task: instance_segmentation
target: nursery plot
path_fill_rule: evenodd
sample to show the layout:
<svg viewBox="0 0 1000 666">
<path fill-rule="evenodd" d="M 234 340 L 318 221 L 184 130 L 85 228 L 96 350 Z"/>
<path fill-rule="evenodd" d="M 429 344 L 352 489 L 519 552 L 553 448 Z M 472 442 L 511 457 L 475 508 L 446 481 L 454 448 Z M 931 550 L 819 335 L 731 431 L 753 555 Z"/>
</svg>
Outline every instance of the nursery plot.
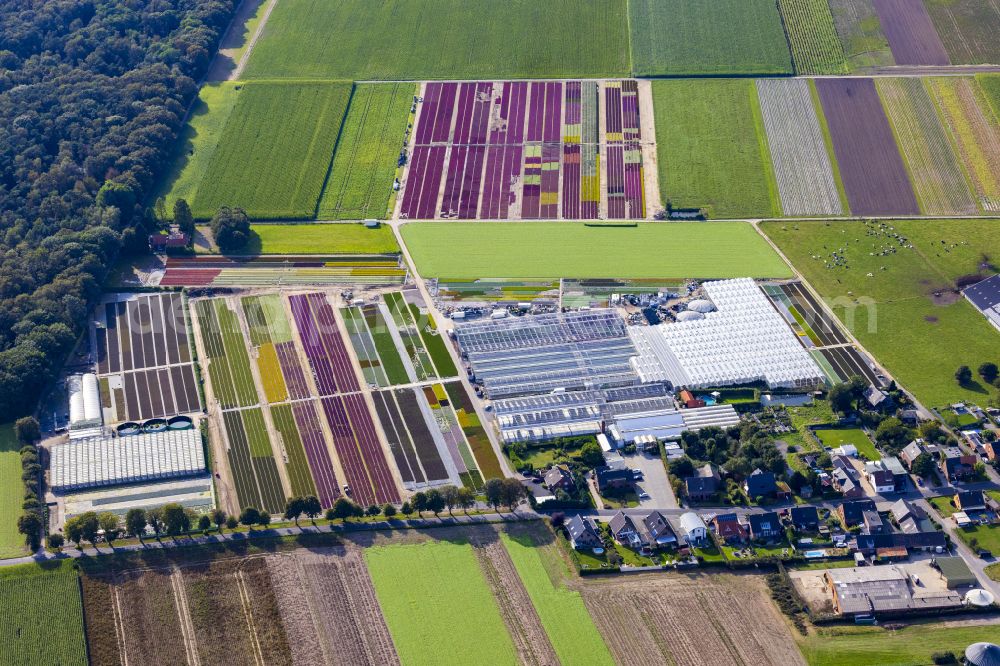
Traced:
<svg viewBox="0 0 1000 666">
<path fill-rule="evenodd" d="M 757 89 L 784 215 L 799 216 L 825 213 L 840 215 L 843 211 L 829 156 L 817 116 L 808 81 L 803 79 L 765 79 L 757 81 Z"/>
<path fill-rule="evenodd" d="M 402 284 L 406 281 L 407 269 L 398 254 L 364 254 L 360 255 L 274 255 L 235 257 L 209 256 L 191 256 L 169 257 L 166 263 L 166 270 L 158 286 L 181 286 L 192 287 L 207 286 L 232 287 L 354 285 L 387 285 Z"/>
<path fill-rule="evenodd" d="M 875 9 L 897 65 L 950 65 L 949 58 L 926 9 L 923 2 L 919 0 L 872 0 Z"/>
<path fill-rule="evenodd" d="M 772 0 L 715 0 L 709 3 L 695 3 L 684 0 L 629 0 L 633 73 L 640 76 L 710 74 L 787 74 L 792 72 L 792 64 L 777 4 Z"/>
<path fill-rule="evenodd" d="M 286 468 L 289 477 L 292 497 L 320 496 L 311 474 L 309 460 L 306 454 L 293 409 L 300 406 L 284 404 L 270 407 L 270 414 L 287 459 Z M 332 502 L 328 493 L 324 493 L 320 503 L 324 506 L 331 506 Z M 336 489 L 336 480 L 333 478 L 333 485 Z M 332 466 L 330 470 L 332 477 Z"/>
<path fill-rule="evenodd" d="M 994 0 L 949 0 L 945 2 L 930 0 L 925 0 L 925 5 L 952 64 L 971 64 L 1000 63 L 1000 41 L 996 38 L 1000 31 L 1000 4 Z"/>
<path fill-rule="evenodd" d="M 438 450 L 437 444 L 425 417 L 432 412 L 418 389 L 397 389 L 393 391 L 381 391 L 373 394 L 376 413 L 388 440 L 388 444 L 405 485 L 409 488 L 445 481 L 451 478 Z"/>
<path fill-rule="evenodd" d="M 247 82 L 238 93 L 239 97 L 206 168 L 191 207 L 196 218 L 209 219 L 221 206 L 242 207 L 250 217 L 261 219 L 310 219 L 314 217 L 341 125 L 351 94 L 351 83 L 299 83 Z"/>
<path fill-rule="evenodd" d="M 889 45 L 871 0 L 829 0 L 830 9 L 833 17 L 836 30 L 840 39 L 851 70 L 855 71 L 871 67 L 895 65 Z"/>
<path fill-rule="evenodd" d="M 991 112 L 991 107 L 976 79 L 960 77 L 927 79 L 927 85 L 934 97 L 956 144 L 958 153 L 972 181 L 981 206 L 987 213 L 1000 211 L 1000 119 Z"/>
<path fill-rule="evenodd" d="M 417 88 L 413 83 L 391 83 L 387 84 L 359 84 L 355 87 L 334 156 L 333 163 L 319 202 L 317 217 L 321 219 L 382 219 L 386 216 L 398 159 L 405 142 L 408 118 Z"/>
<path fill-rule="evenodd" d="M 843 47 L 837 35 L 829 5 L 826 0 L 779 0 L 778 5 L 789 40 L 796 74 L 840 74 L 847 73 L 847 66 Z"/>
<path fill-rule="evenodd" d="M 449 382 L 444 385 L 450 405 L 454 411 L 459 425 L 462 429 L 477 462 L 477 466 L 485 480 L 496 478 L 503 478 L 505 475 L 487 434 L 476 413 L 470 394 L 461 382 Z"/>
<path fill-rule="evenodd" d="M 457 470 L 460 480 L 464 486 L 477 490 L 482 488 L 485 480 L 478 468 L 478 464 L 472 452 L 449 396 L 445 388 L 440 384 L 422 387 L 423 400 L 428 404 L 437 429 L 442 437 L 452 463 Z"/>
<path fill-rule="evenodd" d="M 284 492 L 265 423 L 260 408 L 253 408 L 248 410 L 223 412 L 223 420 L 229 445 L 228 457 L 240 506 L 260 508 L 273 514 L 280 513 L 284 510 L 286 496 Z"/>
<path fill-rule="evenodd" d="M 921 78 L 879 78 L 877 87 L 913 181 L 924 214 L 974 214 L 979 211 L 964 174 L 953 151 L 951 141 L 939 118 L 938 112 Z"/>
<path fill-rule="evenodd" d="M 208 375 L 215 399 L 222 408 L 248 407 L 259 404 L 259 398 L 251 368 L 247 347 L 236 312 L 232 310 L 225 298 L 196 301 L 195 307 L 208 362 Z"/>
<path fill-rule="evenodd" d="M 816 85 L 828 125 L 851 211 L 855 215 L 919 214 L 919 207 L 890 126 L 883 110 L 872 79 L 831 79 L 816 79 Z"/>
</svg>

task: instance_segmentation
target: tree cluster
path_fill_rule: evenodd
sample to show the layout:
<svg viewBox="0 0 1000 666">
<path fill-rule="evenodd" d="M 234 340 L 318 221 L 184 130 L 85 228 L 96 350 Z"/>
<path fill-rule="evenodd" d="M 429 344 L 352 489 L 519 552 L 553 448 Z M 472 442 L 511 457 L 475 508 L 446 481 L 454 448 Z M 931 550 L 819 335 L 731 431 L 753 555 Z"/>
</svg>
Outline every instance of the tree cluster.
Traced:
<svg viewBox="0 0 1000 666">
<path fill-rule="evenodd" d="M 701 463 L 710 462 L 720 466 L 728 473 L 742 479 L 758 468 L 779 475 L 783 474 L 786 468 L 783 455 L 764 428 L 754 423 L 746 423 L 741 426 L 735 426 L 725 429 L 714 427 L 703 428 L 697 432 L 686 431 L 681 434 L 681 443 L 687 457 Z M 695 465 L 692 461 L 691 474 Z M 687 471 L 685 466 L 679 471 Z"/>
<path fill-rule="evenodd" d="M 41 546 L 41 536 L 45 529 L 45 513 L 43 504 L 40 499 L 41 493 L 41 477 L 42 467 L 35 444 L 40 438 L 40 428 L 37 420 L 33 417 L 23 417 L 15 422 L 14 429 L 16 438 L 21 445 L 19 452 L 21 460 L 24 489 L 22 505 L 22 513 L 17 522 L 18 530 L 25 538 L 25 543 L 33 553 Z"/>
<path fill-rule="evenodd" d="M 231 0 L 8 0 L 0 13 L 0 413 L 16 416 L 28 413 L 79 336 L 88 311 L 99 295 L 107 270 L 122 248 L 133 250 L 144 246 L 147 229 L 144 204 L 165 169 L 188 107 L 235 6 Z"/>
</svg>

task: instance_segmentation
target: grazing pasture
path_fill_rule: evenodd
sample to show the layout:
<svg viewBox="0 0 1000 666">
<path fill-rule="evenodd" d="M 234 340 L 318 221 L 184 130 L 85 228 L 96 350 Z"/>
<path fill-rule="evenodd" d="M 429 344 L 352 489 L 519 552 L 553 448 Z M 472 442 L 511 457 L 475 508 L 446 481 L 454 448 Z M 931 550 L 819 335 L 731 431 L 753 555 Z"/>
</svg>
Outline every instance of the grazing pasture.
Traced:
<svg viewBox="0 0 1000 666">
<path fill-rule="evenodd" d="M 271 254 L 386 254 L 400 252 L 391 228 L 385 225 L 370 229 L 362 224 L 341 223 L 333 224 L 269 224 L 252 224 L 250 241 L 243 251 L 246 255 Z"/>
<path fill-rule="evenodd" d="M 799 74 L 842 74 L 848 71 L 843 46 L 838 37 L 827 0 L 779 0 L 778 5 L 790 43 L 795 72 Z"/>
<path fill-rule="evenodd" d="M 907 166 L 923 213 L 929 215 L 964 214 L 977 214 L 978 208 L 965 175 L 953 150 L 951 140 L 941 123 L 937 109 L 921 78 L 878 78 L 876 85 Z"/>
<path fill-rule="evenodd" d="M 468 2 L 461 0 L 342 0 L 333 4 L 325 0 L 281 0 L 274 9 L 247 64 L 245 76 L 254 80 L 283 77 L 364 80 L 401 80 L 520 77 L 525 78 L 626 76 L 629 70 L 627 17 L 624 0 L 523 0 Z"/>
<path fill-rule="evenodd" d="M 11 567 L 0 574 L 0 661 L 6 664 L 56 664 L 71 666 L 88 664 L 87 646 L 84 634 L 83 610 L 77 572 L 69 566 L 47 563 L 44 569 L 36 565 L 23 565 Z"/>
<path fill-rule="evenodd" d="M 861 70 L 870 67 L 895 65 L 889 45 L 871 0 L 828 0 L 837 33 L 840 39 L 851 71 Z"/>
<path fill-rule="evenodd" d="M 495 600 L 483 577 L 471 545 L 450 540 L 416 544 L 375 546 L 364 550 L 364 556 L 383 612 L 401 661 L 405 663 L 424 664 L 439 663 L 445 650 L 449 661 L 460 663 L 517 664 L 515 650 Z M 428 640 L 429 636 L 446 637 L 446 643 Z"/>
<path fill-rule="evenodd" d="M 713 218 L 779 215 L 780 206 L 754 83 L 745 79 L 655 80 L 652 85 L 656 122 L 657 148 L 661 199 L 678 207 L 701 207 Z"/>
<path fill-rule="evenodd" d="M 238 90 L 238 97 L 215 150 L 208 162 L 191 206 L 195 217 L 208 220 L 221 206 L 236 206 L 245 209 L 250 217 L 260 219 L 310 219 L 314 217 L 342 121 L 351 95 L 351 84 L 332 82 L 309 83 L 295 82 L 247 82 Z"/>
<path fill-rule="evenodd" d="M 322 219 L 382 219 L 386 217 L 398 158 L 405 141 L 405 133 L 416 86 L 405 83 L 357 84 L 339 138 L 331 169 L 318 205 L 317 218 Z"/>
<path fill-rule="evenodd" d="M 1000 40 L 996 39 L 1000 31 L 1000 4 L 993 0 L 925 0 L 924 3 L 952 64 L 965 64 L 1000 63 Z"/>
<path fill-rule="evenodd" d="M 908 0 L 872 0 L 875 9 L 897 65 L 950 65 L 949 58 L 926 9 L 923 2 Z"/>
<path fill-rule="evenodd" d="M 925 405 L 939 406 L 962 401 L 985 402 L 996 391 L 977 382 L 962 387 L 954 380 L 955 369 L 964 364 L 974 368 L 996 355 L 996 332 L 984 317 L 955 291 L 955 279 L 979 271 L 983 256 L 1000 256 L 1000 220 L 925 220 L 884 222 L 763 222 L 762 228 L 835 311 L 838 317 L 899 383 Z M 831 253 L 836 251 L 845 261 L 835 266 Z"/>
<path fill-rule="evenodd" d="M 719 278 L 745 276 L 789 277 L 792 273 L 748 223 L 640 223 L 632 227 L 589 226 L 577 223 L 482 223 L 420 222 L 402 226 L 403 237 L 422 277 L 459 278 L 466 276 L 484 276 L 522 278 L 629 278 Z M 449 252 L 440 252 L 441 247 L 449 247 Z"/>
<path fill-rule="evenodd" d="M 981 207 L 988 213 L 1000 211 L 1000 120 L 993 112 L 993 106 L 981 88 L 977 79 L 960 77 L 942 77 L 926 79 L 926 84 L 933 95 L 955 142 L 959 154 L 977 193 Z"/>
<path fill-rule="evenodd" d="M 976 624 L 963 626 L 934 623 L 919 623 L 892 629 L 870 626 L 841 626 L 820 628 L 808 636 L 796 638 L 803 655 L 810 666 L 867 666 L 874 663 L 883 666 L 923 666 L 933 663 L 933 655 L 950 651 L 960 656 L 970 644 L 981 641 L 1000 642 L 1000 626 L 993 624 Z"/>
<path fill-rule="evenodd" d="M 816 79 L 816 85 L 828 125 L 851 211 L 854 215 L 918 214 L 919 207 L 892 132 L 884 112 L 873 81 L 869 79 L 841 79 Z"/>
<path fill-rule="evenodd" d="M 842 215 L 843 209 L 821 126 L 817 117 L 809 82 L 804 79 L 760 79 L 756 84 L 783 211 L 786 216 L 799 216 L 819 214 Z"/>
<path fill-rule="evenodd" d="M 695 3 L 684 0 L 630 0 L 628 4 L 630 16 L 632 65 L 633 73 L 638 76 L 710 74 L 783 74 L 792 72 L 791 59 L 776 4 L 773 0 L 714 0 L 708 3 Z"/>
</svg>

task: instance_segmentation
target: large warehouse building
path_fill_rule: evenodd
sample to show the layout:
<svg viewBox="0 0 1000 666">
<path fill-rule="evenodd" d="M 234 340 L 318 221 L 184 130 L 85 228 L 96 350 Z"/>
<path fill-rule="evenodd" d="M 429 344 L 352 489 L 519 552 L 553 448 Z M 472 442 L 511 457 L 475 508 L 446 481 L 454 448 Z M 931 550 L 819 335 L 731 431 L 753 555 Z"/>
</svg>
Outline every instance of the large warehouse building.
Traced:
<svg viewBox="0 0 1000 666">
<path fill-rule="evenodd" d="M 752 383 L 762 381 L 772 388 L 814 388 L 824 383 L 823 372 L 800 343 L 792 330 L 751 278 L 705 282 L 703 287 L 716 311 L 701 303 L 696 317 L 649 327 L 629 327 L 628 332 L 638 353 L 632 360 L 632 365 L 643 382 L 666 381 L 679 388 L 700 388 Z"/>
</svg>

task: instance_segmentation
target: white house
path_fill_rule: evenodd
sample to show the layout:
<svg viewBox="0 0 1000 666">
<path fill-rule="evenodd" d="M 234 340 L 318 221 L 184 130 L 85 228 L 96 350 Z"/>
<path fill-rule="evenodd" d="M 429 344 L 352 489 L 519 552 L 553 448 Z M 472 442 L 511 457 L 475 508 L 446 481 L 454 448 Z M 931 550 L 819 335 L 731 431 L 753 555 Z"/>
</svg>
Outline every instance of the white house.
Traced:
<svg viewBox="0 0 1000 666">
<path fill-rule="evenodd" d="M 838 455 L 852 457 L 858 457 L 858 451 L 855 445 L 851 444 L 845 444 L 832 449 L 831 455 Z"/>
<path fill-rule="evenodd" d="M 707 537 L 707 527 L 703 520 L 694 512 L 686 512 L 680 518 L 680 523 L 681 529 L 688 543 L 693 544 L 698 544 L 704 542 Z"/>
</svg>

